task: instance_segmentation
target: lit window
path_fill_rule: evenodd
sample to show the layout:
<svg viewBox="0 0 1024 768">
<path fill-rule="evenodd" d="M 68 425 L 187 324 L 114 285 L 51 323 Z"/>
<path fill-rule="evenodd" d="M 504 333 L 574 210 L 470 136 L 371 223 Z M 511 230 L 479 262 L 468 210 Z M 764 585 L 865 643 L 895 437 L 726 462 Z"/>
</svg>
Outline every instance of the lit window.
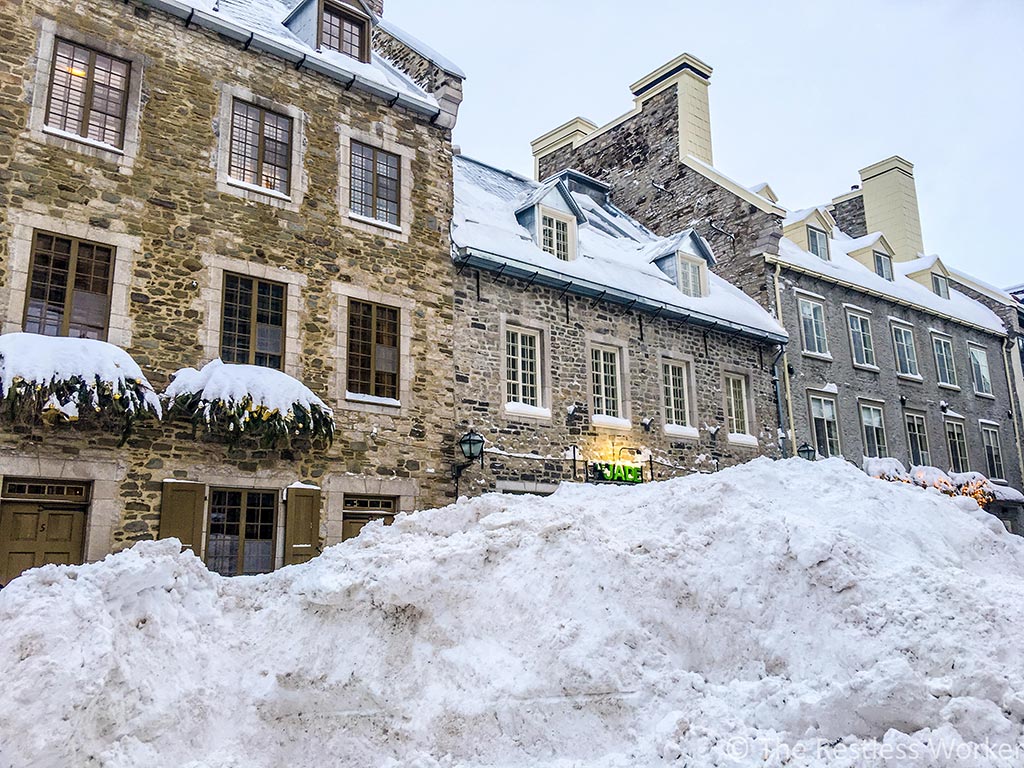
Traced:
<svg viewBox="0 0 1024 768">
<path fill-rule="evenodd" d="M 593 415 L 619 418 L 622 414 L 619 375 L 618 350 L 610 348 L 595 346 L 592 350 L 592 377 Z"/>
<path fill-rule="evenodd" d="M 692 297 L 701 297 L 703 294 L 701 263 L 679 256 L 678 286 L 680 290 L 684 295 Z"/>
<path fill-rule="evenodd" d="M 948 280 L 944 276 L 932 274 L 932 287 L 935 294 L 945 299 L 949 299 L 949 291 Z"/>
<path fill-rule="evenodd" d="M 861 404 L 860 409 L 865 451 L 865 455 L 872 458 L 887 457 L 888 453 L 882 408 L 875 405 Z"/>
<path fill-rule="evenodd" d="M 34 238 L 28 299 L 26 303 L 23 329 L 27 332 L 51 336 L 62 336 L 106 340 L 114 249 L 112 247 L 37 231 Z"/>
<path fill-rule="evenodd" d="M 396 400 L 399 398 L 399 311 L 395 308 L 351 299 L 349 307 L 349 322 L 347 391 L 354 393 Z"/>
<path fill-rule="evenodd" d="M 684 363 L 664 362 L 663 367 L 664 401 L 664 412 L 665 424 L 681 426 L 690 426 L 689 409 L 689 401 L 687 367 Z"/>
<path fill-rule="evenodd" d="M 367 20 L 353 11 L 324 3 L 321 20 L 320 42 L 321 46 L 344 54 L 361 61 L 369 61 L 367 26 Z"/>
<path fill-rule="evenodd" d="M 987 351 L 983 348 L 972 345 L 969 345 L 969 352 L 971 363 L 974 389 L 977 394 L 990 395 L 993 393 L 987 355 Z"/>
<path fill-rule="evenodd" d="M 949 338 L 936 336 L 933 339 L 934 352 L 936 361 L 938 383 L 950 386 L 958 386 L 958 382 L 953 357 L 953 347 Z"/>
<path fill-rule="evenodd" d="M 837 419 L 836 401 L 832 398 L 811 395 L 810 399 L 813 434 L 817 453 L 825 457 L 841 456 Z"/>
<path fill-rule="evenodd" d="M 506 402 L 523 404 L 536 407 L 540 406 L 539 389 L 539 373 L 538 364 L 540 337 L 538 333 L 517 329 L 506 329 Z"/>
<path fill-rule="evenodd" d="M 228 176 L 238 181 L 287 195 L 290 190 L 291 144 L 292 138 L 292 119 L 288 117 L 240 100 L 235 99 L 233 103 Z"/>
<path fill-rule="evenodd" d="M 967 472 L 969 466 L 964 425 L 957 421 L 945 421 L 945 428 L 950 460 L 951 471 L 957 473 Z"/>
<path fill-rule="evenodd" d="M 906 413 L 905 418 L 910 454 L 910 461 L 912 466 L 926 466 L 931 464 L 925 419 L 923 415 L 915 413 Z"/>
<path fill-rule="evenodd" d="M 566 217 L 559 216 L 549 211 L 544 211 L 541 215 L 541 246 L 544 251 L 564 261 L 570 261 L 573 257 L 573 232 L 572 228 L 574 221 Z"/>
<path fill-rule="evenodd" d="M 55 46 L 45 124 L 61 131 L 117 147 L 123 146 L 130 71 L 130 63 L 58 38 Z"/>
<path fill-rule="evenodd" d="M 855 365 L 875 367 L 875 358 L 869 317 L 849 312 L 848 317 L 853 361 Z"/>
<path fill-rule="evenodd" d="M 897 374 L 915 377 L 919 376 L 919 371 L 912 328 L 899 325 L 893 325 L 892 330 L 896 360 Z"/>
<path fill-rule="evenodd" d="M 747 398 L 747 377 L 739 375 L 727 374 L 725 380 L 727 415 L 727 421 L 730 434 L 749 434 L 749 424 Z"/>
<path fill-rule="evenodd" d="M 824 355 L 828 354 L 823 305 L 821 303 L 801 298 L 799 302 L 799 309 L 801 320 L 801 328 L 804 351 L 814 354 Z"/>
<path fill-rule="evenodd" d="M 224 279 L 221 344 L 220 356 L 225 363 L 248 364 L 281 370 L 283 366 L 285 315 L 285 285 L 229 273 Z"/>
<path fill-rule="evenodd" d="M 825 232 L 811 227 L 807 228 L 809 248 L 810 252 L 824 261 L 830 260 L 828 242 L 828 238 Z"/>
<path fill-rule="evenodd" d="M 206 554 L 206 564 L 209 569 L 223 576 L 249 575 L 267 573 L 274 570 L 274 549 L 276 521 L 276 492 L 226 489 L 212 489 L 210 495 L 210 507 Z"/>
<path fill-rule="evenodd" d="M 1004 471 L 998 427 L 994 425 L 983 424 L 981 429 L 986 456 L 988 476 L 993 479 L 1004 479 Z"/>
<path fill-rule="evenodd" d="M 893 275 L 892 258 L 887 254 L 874 252 L 874 260 L 876 273 L 888 281 L 893 281 Z"/>
<path fill-rule="evenodd" d="M 396 226 L 400 224 L 400 202 L 401 182 L 400 159 L 397 155 L 353 141 L 351 145 L 351 210 L 355 214 Z"/>
</svg>

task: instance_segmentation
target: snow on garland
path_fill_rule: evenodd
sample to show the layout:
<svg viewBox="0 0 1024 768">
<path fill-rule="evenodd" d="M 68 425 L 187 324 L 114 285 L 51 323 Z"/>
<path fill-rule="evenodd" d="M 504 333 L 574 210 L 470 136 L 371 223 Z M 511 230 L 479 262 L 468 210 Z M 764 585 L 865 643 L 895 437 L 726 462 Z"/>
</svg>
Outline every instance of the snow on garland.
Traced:
<svg viewBox="0 0 1024 768">
<path fill-rule="evenodd" d="M 83 412 L 104 413 L 122 421 L 122 443 L 130 434 L 133 423 L 140 418 L 152 416 L 158 419 L 162 416 L 161 403 L 139 366 L 128 353 L 116 346 L 97 340 L 46 336 L 28 333 L 0 334 L 0 400 L 5 415 L 12 419 L 42 417 L 46 424 L 77 421 Z"/>
<path fill-rule="evenodd" d="M 184 414 L 190 418 L 194 426 L 204 426 L 208 432 L 226 437 L 232 445 L 248 435 L 261 439 L 268 446 L 286 442 L 293 436 L 306 436 L 332 442 L 335 427 L 332 410 L 302 383 L 281 371 L 249 365 L 227 364 L 216 358 L 201 369 L 185 368 L 176 372 L 164 395 L 170 402 L 170 412 Z"/>
<path fill-rule="evenodd" d="M 964 496 L 972 498 L 981 506 L 985 506 L 996 500 L 1024 500 L 1020 493 L 1013 489 L 992 484 L 986 476 L 977 472 L 954 473 L 950 474 L 931 466 L 914 466 L 908 471 L 900 461 L 890 458 L 864 458 L 863 467 L 865 473 L 877 479 L 882 479 L 892 482 L 900 482 L 924 488 L 935 488 L 947 496 Z"/>
</svg>

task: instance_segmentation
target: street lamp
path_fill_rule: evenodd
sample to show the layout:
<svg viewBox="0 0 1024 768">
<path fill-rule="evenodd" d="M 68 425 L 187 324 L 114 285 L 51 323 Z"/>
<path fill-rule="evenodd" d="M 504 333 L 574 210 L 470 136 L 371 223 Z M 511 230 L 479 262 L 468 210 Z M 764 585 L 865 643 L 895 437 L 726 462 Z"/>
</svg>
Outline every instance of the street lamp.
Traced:
<svg viewBox="0 0 1024 768">
<path fill-rule="evenodd" d="M 459 439 L 457 444 L 466 461 L 453 466 L 453 476 L 455 483 L 455 495 L 457 500 L 459 496 L 459 480 L 464 470 L 478 459 L 483 469 L 483 450 L 485 443 L 485 439 L 472 428 Z"/>
<path fill-rule="evenodd" d="M 799 457 L 808 461 L 815 461 L 817 453 L 815 448 L 806 442 L 804 442 L 797 450 L 797 454 Z"/>
</svg>

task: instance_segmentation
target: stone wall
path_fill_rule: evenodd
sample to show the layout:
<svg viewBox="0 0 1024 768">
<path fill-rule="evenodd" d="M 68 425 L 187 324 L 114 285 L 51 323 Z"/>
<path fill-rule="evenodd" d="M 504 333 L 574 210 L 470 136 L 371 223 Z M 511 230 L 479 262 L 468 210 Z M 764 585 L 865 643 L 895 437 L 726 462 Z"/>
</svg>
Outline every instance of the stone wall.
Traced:
<svg viewBox="0 0 1024 768">
<path fill-rule="evenodd" d="M 497 488 L 507 490 L 551 490 L 557 482 L 584 479 L 584 461 L 642 458 L 647 473 L 652 465 L 657 479 L 699 471 L 711 471 L 762 455 L 777 455 L 776 439 L 778 423 L 769 367 L 776 349 L 746 340 L 631 311 L 625 307 L 574 296 L 560 297 L 557 290 L 466 268 L 455 280 L 456 374 L 456 407 L 460 429 L 474 428 L 488 440 L 485 468 L 469 467 L 462 481 L 462 493 Z M 505 328 L 514 325 L 541 331 L 543 389 L 550 391 L 544 403 L 551 415 L 540 418 L 505 412 Z M 616 430 L 592 425 L 589 343 L 603 343 L 623 348 L 627 361 L 625 400 L 631 429 Z M 688 362 L 692 366 L 698 434 L 691 439 L 665 433 L 661 361 L 666 356 Z M 753 430 L 759 439 L 757 447 L 738 446 L 727 441 L 722 377 L 725 369 L 747 373 L 752 379 Z M 579 461 L 573 474 L 573 445 Z"/>
<path fill-rule="evenodd" d="M 452 495 L 448 470 L 453 458 L 452 313 L 449 224 L 452 208 L 450 131 L 421 117 L 264 54 L 258 54 L 153 10 L 99 0 L 57 4 L 40 1 L 0 4 L 3 43 L 0 50 L 0 309 L 5 331 L 19 330 L 25 283 L 17 283 L 25 228 L 38 221 L 59 232 L 121 242 L 114 270 L 125 275 L 112 300 L 123 300 L 128 319 L 124 344 L 159 391 L 178 368 L 204 365 L 219 331 L 217 270 L 226 262 L 238 271 L 289 283 L 289 370 L 335 409 L 338 427 L 334 447 L 269 451 L 253 445 L 232 450 L 220 442 L 194 438 L 187 422 L 145 426 L 124 446 L 86 421 L 58 428 L 0 426 L 0 475 L 30 470 L 42 476 L 58 476 L 69 466 L 74 479 L 90 480 L 88 466 L 123 465 L 125 474 L 117 490 L 121 514 L 109 535 L 110 545 L 154 537 L 158 527 L 162 480 L 216 477 L 237 486 L 282 488 L 298 479 L 333 488 L 400 496 L 404 508 L 444 503 Z M 132 59 L 137 131 L 127 137 L 123 155 L 32 129 L 41 97 L 39 76 L 50 60 L 38 55 L 56 35 Z M 217 165 L 221 139 L 230 123 L 223 106 L 236 91 L 295 115 L 297 159 L 290 202 L 225 184 Z M 350 402 L 344 398 L 346 297 L 361 296 L 402 307 L 406 353 L 401 362 L 408 395 L 399 408 Z M 351 219 L 339 203 L 339 187 L 348 167 L 338 137 L 356 131 L 367 140 L 393 143 L 406 158 L 402 233 Z M 329 542 L 341 535 L 337 526 L 321 525 Z M 324 509 L 340 509 L 341 491 Z"/>
<path fill-rule="evenodd" d="M 853 238 L 857 238 L 869 234 L 867 228 L 863 194 L 857 195 L 837 202 L 830 206 L 829 210 L 841 231 Z"/>
</svg>

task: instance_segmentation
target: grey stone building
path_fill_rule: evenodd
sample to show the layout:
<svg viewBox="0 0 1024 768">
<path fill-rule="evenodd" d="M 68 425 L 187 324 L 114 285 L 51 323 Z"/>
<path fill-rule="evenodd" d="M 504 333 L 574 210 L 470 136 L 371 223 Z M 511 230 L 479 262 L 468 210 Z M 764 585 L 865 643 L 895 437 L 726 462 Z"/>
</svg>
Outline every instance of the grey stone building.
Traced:
<svg viewBox="0 0 1024 768">
<path fill-rule="evenodd" d="M 691 227 L 710 243 L 718 258 L 713 270 L 737 284 L 781 321 L 791 337 L 782 361 L 782 404 L 790 440 L 782 449 L 791 455 L 802 443 L 814 447 L 819 455 L 844 457 L 860 465 L 864 456 L 891 456 L 909 465 L 930 464 L 957 472 L 973 470 L 1020 488 L 1019 397 L 1008 350 L 1015 331 L 1008 321 L 960 288 L 957 276 L 936 257 L 924 257 L 912 166 L 898 156 L 861 170 L 862 185 L 825 205 L 791 213 L 782 207 L 768 184 L 745 188 L 713 167 L 708 96 L 712 68 L 686 53 L 632 85 L 635 108 L 602 128 L 579 117 L 533 141 L 538 177 L 545 180 L 565 168 L 575 168 L 608 184 L 618 204 L 659 235 Z"/>
<path fill-rule="evenodd" d="M 706 242 L 691 229 L 658 238 L 614 206 L 607 184 L 568 170 L 540 184 L 464 157 L 456 157 L 453 238 L 455 269 L 455 417 L 464 430 L 472 428 L 486 439 L 483 467 L 469 466 L 462 478 L 461 492 L 484 489 L 546 494 L 563 481 L 641 481 L 716 469 L 763 455 L 776 456 L 779 419 L 773 367 L 786 334 L 758 304 L 710 270 L 716 259 Z"/>
</svg>

